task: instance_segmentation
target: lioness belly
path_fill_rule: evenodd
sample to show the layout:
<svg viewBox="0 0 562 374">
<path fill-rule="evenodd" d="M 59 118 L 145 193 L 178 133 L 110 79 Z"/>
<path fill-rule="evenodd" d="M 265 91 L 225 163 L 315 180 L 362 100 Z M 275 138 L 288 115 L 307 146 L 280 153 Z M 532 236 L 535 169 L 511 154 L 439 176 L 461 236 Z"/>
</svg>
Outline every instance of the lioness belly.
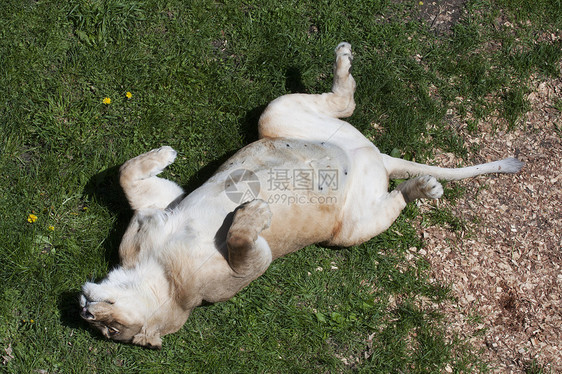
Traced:
<svg viewBox="0 0 562 374">
<path fill-rule="evenodd" d="M 263 139 L 242 149 L 224 164 L 214 176 L 225 180 L 225 193 L 234 199 L 239 199 L 236 203 L 242 203 L 258 198 L 267 202 L 273 214 L 271 225 L 261 234 L 268 242 L 275 258 L 313 243 L 327 241 L 334 236 L 341 226 L 340 218 L 352 165 L 346 153 L 340 148 L 329 143 L 318 143 L 285 139 Z"/>
</svg>

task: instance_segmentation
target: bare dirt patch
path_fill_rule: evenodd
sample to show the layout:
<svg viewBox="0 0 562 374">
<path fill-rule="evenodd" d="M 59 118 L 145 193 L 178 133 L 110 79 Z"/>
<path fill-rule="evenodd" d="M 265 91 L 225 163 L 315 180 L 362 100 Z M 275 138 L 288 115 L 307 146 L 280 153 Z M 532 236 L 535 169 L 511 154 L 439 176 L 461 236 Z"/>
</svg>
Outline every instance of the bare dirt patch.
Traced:
<svg viewBox="0 0 562 374">
<path fill-rule="evenodd" d="M 438 35 L 451 33 L 453 27 L 461 18 L 468 0 L 418 0 L 414 1 L 410 0 L 392 0 L 396 3 L 407 4 L 413 4 L 414 13 L 403 14 L 404 20 L 411 20 L 412 16 L 419 21 L 426 25 Z"/>
<path fill-rule="evenodd" d="M 466 194 L 454 205 L 446 199 L 438 202 L 466 222 L 466 227 L 455 233 L 443 227 L 424 227 L 419 223 L 426 242 L 426 259 L 431 263 L 435 280 L 447 284 L 451 284 L 456 301 L 442 307 L 450 323 L 448 327 L 451 333 L 466 339 L 475 347 L 484 349 L 485 355 L 497 373 L 526 373 L 533 364 L 553 372 L 562 372 L 562 250 L 562 169 L 561 112 L 556 108 L 562 95 L 562 78 L 543 81 L 533 80 L 528 98 L 531 109 L 525 116 L 521 129 L 510 131 L 495 130 L 507 128 L 507 124 L 494 117 L 478 123 L 478 132 L 470 133 L 462 120 L 452 121 L 461 128 L 465 141 L 478 151 L 470 152 L 468 160 L 478 163 L 514 156 L 525 162 L 523 170 L 517 175 L 502 175 L 475 178 L 460 183 L 466 187 Z M 452 154 L 442 154 L 433 160 L 436 165 L 454 167 L 464 163 Z M 434 205 L 421 201 L 422 211 L 434 209 Z"/>
<path fill-rule="evenodd" d="M 438 34 L 442 34 L 450 32 L 452 27 L 460 20 L 465 4 L 468 0 L 446 0 L 444 1 L 420 1 L 420 11 L 419 18 Z"/>
</svg>

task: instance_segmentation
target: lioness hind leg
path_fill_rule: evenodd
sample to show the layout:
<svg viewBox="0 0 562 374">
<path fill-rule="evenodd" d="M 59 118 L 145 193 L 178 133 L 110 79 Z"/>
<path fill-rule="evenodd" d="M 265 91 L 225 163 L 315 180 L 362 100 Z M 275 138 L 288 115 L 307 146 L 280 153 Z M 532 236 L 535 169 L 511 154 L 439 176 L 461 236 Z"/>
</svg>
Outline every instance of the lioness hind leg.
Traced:
<svg viewBox="0 0 562 374">
<path fill-rule="evenodd" d="M 164 209 L 177 198 L 183 194 L 183 190 L 178 185 L 171 181 L 159 178 L 156 176 L 175 160 L 177 152 L 170 147 L 165 146 L 140 155 L 124 163 L 120 169 L 120 183 L 133 210 L 137 210 L 145 208 L 151 208 Z"/>
<path fill-rule="evenodd" d="M 353 97 L 356 87 L 356 83 L 351 74 L 351 65 L 353 57 L 350 43 L 342 42 L 335 48 L 336 58 L 334 66 L 334 80 L 332 88 L 332 95 L 329 94 L 328 100 L 331 107 L 337 110 L 333 115 L 338 118 L 348 117 L 351 116 L 355 108 L 355 103 Z"/>
<path fill-rule="evenodd" d="M 267 268 L 272 260 L 272 256 L 270 248 L 265 239 L 259 236 L 262 231 L 268 228 L 271 222 L 272 214 L 268 204 L 262 200 L 257 199 L 243 205 L 236 210 L 232 224 L 227 235 L 228 259 L 230 266 L 238 276 L 245 277 L 256 277 L 262 274 Z"/>
<path fill-rule="evenodd" d="M 331 117 L 338 118 L 343 118 L 351 116 L 355 108 L 354 94 L 356 86 L 356 82 L 351 74 L 352 57 L 351 47 L 350 43 L 342 42 L 335 48 L 336 60 L 335 58 L 332 92 L 326 93 L 319 95 L 307 95 L 311 100 L 310 105 L 318 111 Z"/>
<path fill-rule="evenodd" d="M 443 187 L 434 176 L 425 175 L 410 179 L 397 186 L 396 189 L 401 192 L 406 202 L 407 203 L 419 198 L 439 199 L 443 194 Z"/>
<path fill-rule="evenodd" d="M 347 246 L 358 245 L 374 237 L 389 228 L 399 215 L 406 205 L 403 197 L 400 192 L 395 190 L 371 201 L 363 194 L 363 198 L 355 198 L 350 201 L 346 205 L 342 220 L 342 226 L 340 231 L 326 244 L 340 246 Z"/>
<path fill-rule="evenodd" d="M 355 108 L 354 95 L 356 85 L 353 77 L 350 72 L 352 58 L 351 47 L 350 43 L 340 43 L 335 51 L 334 78 L 331 92 L 320 94 L 290 94 L 279 97 L 270 103 L 259 120 L 258 127 L 260 138 L 276 138 L 283 137 L 313 141 L 329 141 L 333 143 L 340 139 L 343 144 L 352 144 L 354 148 L 373 145 L 361 133 L 350 124 L 339 119 L 351 116 Z"/>
</svg>

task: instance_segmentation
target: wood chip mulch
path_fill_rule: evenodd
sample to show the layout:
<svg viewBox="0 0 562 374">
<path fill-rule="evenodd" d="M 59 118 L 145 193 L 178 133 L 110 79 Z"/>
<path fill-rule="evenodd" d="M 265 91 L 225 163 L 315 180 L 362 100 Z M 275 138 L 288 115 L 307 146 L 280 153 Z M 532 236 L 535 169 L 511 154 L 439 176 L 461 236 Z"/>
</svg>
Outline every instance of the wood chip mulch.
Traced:
<svg viewBox="0 0 562 374">
<path fill-rule="evenodd" d="M 545 81 L 534 80 L 527 98 L 531 108 L 516 131 L 506 131 L 507 124 L 498 118 L 490 118 L 479 123 L 477 132 L 469 132 L 460 119 L 451 121 L 461 133 L 470 149 L 478 149 L 469 153 L 468 159 L 473 164 L 514 156 L 526 163 L 520 174 L 482 176 L 459 182 L 467 192 L 455 202 L 445 199 L 435 203 L 419 202 L 422 212 L 433 209 L 437 203 L 449 209 L 466 224 L 461 230 L 453 231 L 445 227 L 425 226 L 420 218 L 418 224 L 426 244 L 421 254 L 431 263 L 434 280 L 451 286 L 456 300 L 440 307 L 447 317 L 451 334 L 465 338 L 474 348 L 481 348 L 494 373 L 525 373 L 534 365 L 548 372 L 562 373 L 562 209 L 562 143 L 561 139 L 562 117 L 558 109 L 562 98 L 562 78 Z M 436 157 L 432 162 L 439 166 L 456 167 L 464 164 L 459 157 L 445 153 Z"/>
</svg>

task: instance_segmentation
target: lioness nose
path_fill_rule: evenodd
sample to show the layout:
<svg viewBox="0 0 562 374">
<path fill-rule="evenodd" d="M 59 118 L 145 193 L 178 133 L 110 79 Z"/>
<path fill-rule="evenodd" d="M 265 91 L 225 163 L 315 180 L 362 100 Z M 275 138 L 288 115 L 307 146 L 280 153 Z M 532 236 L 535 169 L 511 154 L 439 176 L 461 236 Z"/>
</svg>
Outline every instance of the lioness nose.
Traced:
<svg viewBox="0 0 562 374">
<path fill-rule="evenodd" d="M 87 307 L 83 307 L 80 313 L 80 314 L 83 319 L 90 320 L 95 318 L 93 314 L 88 311 Z"/>
</svg>

